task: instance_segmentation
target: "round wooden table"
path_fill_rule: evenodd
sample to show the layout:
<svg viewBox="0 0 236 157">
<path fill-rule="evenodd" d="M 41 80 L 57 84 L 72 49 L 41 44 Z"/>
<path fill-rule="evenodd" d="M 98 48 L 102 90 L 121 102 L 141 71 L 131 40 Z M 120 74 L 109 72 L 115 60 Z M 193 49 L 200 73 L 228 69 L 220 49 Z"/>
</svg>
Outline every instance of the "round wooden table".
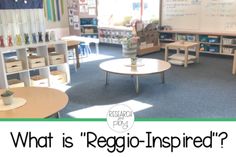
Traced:
<svg viewBox="0 0 236 157">
<path fill-rule="evenodd" d="M 67 94 L 55 89 L 38 87 L 26 87 L 22 88 L 19 88 L 9 89 L 14 92 L 14 96 L 16 97 L 20 97 L 26 99 L 26 104 L 18 108 L 6 111 L 0 111 L 0 118 L 46 118 L 58 113 L 58 117 L 59 115 L 59 111 L 63 109 L 67 104 L 68 102 L 68 98 Z M 0 93 L 1 93 L 5 90 L 1 89 L 0 89 Z"/>
<path fill-rule="evenodd" d="M 144 58 L 138 58 L 137 62 L 137 66 L 131 66 L 131 59 L 129 58 L 123 58 L 121 59 L 115 59 L 103 62 L 100 64 L 100 68 L 106 72 L 106 85 L 108 85 L 108 81 L 109 73 L 111 73 L 123 75 L 128 75 L 135 76 L 135 85 L 136 93 L 140 92 L 139 91 L 139 76 L 142 75 L 156 74 L 159 73 L 161 74 L 162 82 L 163 84 L 165 81 L 164 72 L 169 69 L 170 69 L 171 65 L 168 62 L 156 59 Z"/>
</svg>

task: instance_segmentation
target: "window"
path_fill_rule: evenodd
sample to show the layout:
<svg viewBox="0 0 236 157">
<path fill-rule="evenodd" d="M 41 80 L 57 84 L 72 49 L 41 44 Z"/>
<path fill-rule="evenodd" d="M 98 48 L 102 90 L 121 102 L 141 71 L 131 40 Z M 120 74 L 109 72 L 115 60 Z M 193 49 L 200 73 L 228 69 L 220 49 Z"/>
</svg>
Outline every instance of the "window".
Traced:
<svg viewBox="0 0 236 157">
<path fill-rule="evenodd" d="M 141 0 L 99 0 L 98 3 L 98 14 L 99 24 L 100 26 L 109 25 L 125 25 L 129 24 L 132 19 L 141 19 Z M 143 13 L 142 18 L 144 22 L 149 22 L 155 20 L 159 20 L 159 10 L 160 0 L 142 0 L 143 2 Z"/>
</svg>

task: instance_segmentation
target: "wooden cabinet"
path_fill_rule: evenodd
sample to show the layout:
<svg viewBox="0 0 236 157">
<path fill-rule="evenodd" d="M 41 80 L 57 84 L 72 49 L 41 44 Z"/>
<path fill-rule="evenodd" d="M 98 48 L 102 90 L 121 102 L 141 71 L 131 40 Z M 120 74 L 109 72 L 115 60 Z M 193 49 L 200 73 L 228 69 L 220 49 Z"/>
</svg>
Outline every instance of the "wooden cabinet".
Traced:
<svg viewBox="0 0 236 157">
<path fill-rule="evenodd" d="M 66 83 L 70 83 L 70 76 L 68 60 L 67 51 L 67 46 L 66 42 L 62 41 L 55 41 L 53 42 L 49 42 L 34 44 L 18 46 L 10 47 L 0 48 L 0 88 L 9 88 L 13 84 L 11 80 L 17 79 L 19 83 L 20 82 L 24 84 L 24 86 L 46 86 L 53 87 L 53 79 L 51 76 L 51 72 L 57 70 L 62 71 L 66 76 Z M 57 62 L 57 64 L 50 65 L 50 56 L 48 50 L 49 45 L 54 47 L 57 54 L 59 53 L 63 58 L 63 62 Z M 9 66 L 8 61 L 7 63 L 8 58 L 16 61 L 9 65 L 15 63 L 16 65 L 12 67 L 18 67 L 18 62 L 21 63 L 22 67 L 12 71 L 7 70 Z M 36 50 L 33 52 L 28 50 L 31 49 Z M 44 79 L 37 79 L 42 78 Z"/>
</svg>

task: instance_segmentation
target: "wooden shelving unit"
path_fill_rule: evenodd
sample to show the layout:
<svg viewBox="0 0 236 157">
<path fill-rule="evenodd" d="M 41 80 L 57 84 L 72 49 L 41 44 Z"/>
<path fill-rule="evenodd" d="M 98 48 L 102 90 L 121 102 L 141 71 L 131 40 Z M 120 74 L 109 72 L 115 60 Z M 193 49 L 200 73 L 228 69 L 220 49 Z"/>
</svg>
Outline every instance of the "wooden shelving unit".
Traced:
<svg viewBox="0 0 236 157">
<path fill-rule="evenodd" d="M 160 31 L 160 42 L 161 48 L 165 48 L 165 44 L 179 40 L 181 40 L 197 42 L 200 44 L 200 52 L 209 54 L 222 55 L 233 56 L 234 50 L 236 50 L 236 34 L 230 33 L 219 33 L 205 32 L 175 31 L 169 30 L 171 31 Z M 189 40 L 189 39 L 193 39 L 194 40 Z"/>
<path fill-rule="evenodd" d="M 99 41 L 102 43 L 117 44 L 121 45 L 122 43 L 121 44 L 122 39 L 132 35 L 132 29 L 131 27 L 117 26 L 102 26 L 104 27 L 99 27 Z"/>
<path fill-rule="evenodd" d="M 149 24 L 143 28 L 141 29 L 143 30 L 137 30 L 136 28 L 136 33 L 139 38 L 139 45 L 138 54 L 139 56 L 151 53 L 158 51 L 160 51 L 160 44 L 159 37 L 159 33 L 157 29 L 157 24 L 153 23 L 151 23 Z"/>
<path fill-rule="evenodd" d="M 24 82 L 25 87 L 26 86 L 32 86 L 32 82 L 31 77 L 36 76 L 34 75 L 39 75 L 47 79 L 49 81 L 48 82 L 47 86 L 51 87 L 55 87 L 56 85 L 51 74 L 52 71 L 59 71 L 63 72 L 66 76 L 66 81 L 64 82 L 65 84 L 70 82 L 70 76 L 68 60 L 67 51 L 67 46 L 66 42 L 62 41 L 52 41 L 54 42 L 49 42 L 34 44 L 18 46 L 0 48 L 0 88 L 9 88 L 9 84 L 8 82 L 13 79 L 17 79 L 22 82 Z M 30 54 L 28 50 L 32 48 L 32 49 L 35 49 L 34 55 L 40 56 L 44 58 L 45 58 L 45 65 L 40 67 L 30 68 L 29 62 L 29 58 Z M 48 49 L 49 45 L 53 45 L 54 48 L 56 53 L 61 54 L 66 57 L 63 63 L 54 65 L 51 65 L 49 59 L 49 54 Z M 23 68 L 22 70 L 18 70 L 11 72 L 7 72 L 6 69 L 6 62 L 9 58 L 9 56 L 13 57 L 18 60 L 22 61 Z"/>
</svg>

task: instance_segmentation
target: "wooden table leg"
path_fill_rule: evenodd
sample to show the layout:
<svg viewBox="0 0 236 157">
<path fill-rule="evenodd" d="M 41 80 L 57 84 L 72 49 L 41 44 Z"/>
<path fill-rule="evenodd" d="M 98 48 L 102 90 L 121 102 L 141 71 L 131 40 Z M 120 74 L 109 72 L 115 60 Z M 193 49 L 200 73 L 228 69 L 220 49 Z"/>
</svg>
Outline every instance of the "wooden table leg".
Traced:
<svg viewBox="0 0 236 157">
<path fill-rule="evenodd" d="M 188 65 L 188 48 L 185 48 L 185 54 L 184 67 L 187 67 Z"/>
<path fill-rule="evenodd" d="M 180 52 L 180 48 L 177 48 L 177 53 L 179 56 Z"/>
<path fill-rule="evenodd" d="M 233 67 L 233 71 L 232 72 L 234 76 L 236 73 L 236 50 L 234 53 Z"/>
</svg>

